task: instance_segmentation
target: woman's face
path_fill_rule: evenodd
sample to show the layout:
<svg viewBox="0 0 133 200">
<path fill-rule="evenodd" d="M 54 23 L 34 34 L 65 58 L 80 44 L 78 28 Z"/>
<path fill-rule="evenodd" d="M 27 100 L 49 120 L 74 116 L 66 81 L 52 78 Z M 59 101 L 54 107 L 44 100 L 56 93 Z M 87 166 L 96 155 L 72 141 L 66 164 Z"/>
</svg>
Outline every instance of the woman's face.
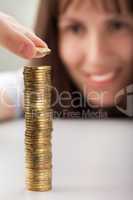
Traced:
<svg viewBox="0 0 133 200">
<path fill-rule="evenodd" d="M 114 105 L 114 99 L 117 93 L 128 85 L 133 81 L 132 51 L 133 45 L 133 26 L 132 17 L 128 15 L 111 13 L 104 12 L 99 9 L 90 8 L 88 3 L 84 3 L 77 8 L 73 2 L 64 13 L 59 16 L 59 21 L 58 25 L 59 29 L 59 49 L 61 58 L 63 62 L 66 66 L 70 74 L 77 85 L 84 94 L 89 102 L 90 102 L 94 105 L 105 107 L 112 106 Z"/>
</svg>

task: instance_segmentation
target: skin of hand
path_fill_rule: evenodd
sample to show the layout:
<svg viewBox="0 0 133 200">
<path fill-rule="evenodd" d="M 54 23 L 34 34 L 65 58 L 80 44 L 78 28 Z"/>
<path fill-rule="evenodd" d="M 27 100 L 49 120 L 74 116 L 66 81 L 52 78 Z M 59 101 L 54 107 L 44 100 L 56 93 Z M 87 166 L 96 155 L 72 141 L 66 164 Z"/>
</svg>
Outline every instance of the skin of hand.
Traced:
<svg viewBox="0 0 133 200">
<path fill-rule="evenodd" d="M 1 46 L 7 49 L 13 53 L 21 57 L 26 59 L 30 59 L 34 58 L 37 52 L 36 47 L 40 47 L 44 48 L 48 45 L 30 30 L 17 22 L 13 17 L 0 12 L 0 46 Z"/>
</svg>

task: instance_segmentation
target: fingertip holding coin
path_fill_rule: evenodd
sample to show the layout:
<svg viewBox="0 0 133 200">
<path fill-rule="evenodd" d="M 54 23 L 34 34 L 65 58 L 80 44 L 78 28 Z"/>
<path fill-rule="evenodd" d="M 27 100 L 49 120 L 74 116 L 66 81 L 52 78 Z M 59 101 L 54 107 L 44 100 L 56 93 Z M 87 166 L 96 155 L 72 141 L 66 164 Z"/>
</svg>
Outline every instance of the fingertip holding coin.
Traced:
<svg viewBox="0 0 133 200">
<path fill-rule="evenodd" d="M 41 58 L 46 56 L 50 54 L 51 53 L 51 49 L 50 49 L 47 47 L 36 47 L 36 52 L 34 58 Z"/>
</svg>

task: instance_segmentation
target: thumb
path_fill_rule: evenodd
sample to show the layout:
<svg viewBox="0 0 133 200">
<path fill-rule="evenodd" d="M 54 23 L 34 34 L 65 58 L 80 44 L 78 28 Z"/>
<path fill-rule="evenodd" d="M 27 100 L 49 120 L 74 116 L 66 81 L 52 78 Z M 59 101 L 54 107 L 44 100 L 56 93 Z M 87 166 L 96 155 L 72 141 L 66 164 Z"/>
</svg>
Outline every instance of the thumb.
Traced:
<svg viewBox="0 0 133 200">
<path fill-rule="evenodd" d="M 0 36 L 0 45 L 1 45 L 5 48 L 19 56 L 24 57 L 22 58 L 30 59 L 34 56 L 35 52 L 35 44 L 27 37 L 22 33 L 16 30 L 15 30 L 11 27 L 6 24 L 3 23 L 1 27 Z"/>
</svg>

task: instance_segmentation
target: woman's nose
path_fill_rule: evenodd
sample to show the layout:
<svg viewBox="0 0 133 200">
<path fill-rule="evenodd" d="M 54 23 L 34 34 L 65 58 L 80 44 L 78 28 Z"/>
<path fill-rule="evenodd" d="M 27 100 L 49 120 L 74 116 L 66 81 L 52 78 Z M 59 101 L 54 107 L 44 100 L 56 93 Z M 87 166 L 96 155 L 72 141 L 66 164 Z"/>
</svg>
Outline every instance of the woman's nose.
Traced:
<svg viewBox="0 0 133 200">
<path fill-rule="evenodd" d="M 96 33 L 94 34 L 91 35 L 91 36 L 85 44 L 84 55 L 84 69 L 87 73 L 94 74 L 99 72 L 105 71 L 105 68 L 107 68 L 107 64 L 108 66 L 110 61 L 109 56 L 109 50 L 108 45 L 105 38 L 104 39 L 103 35 L 100 35 Z"/>
</svg>

